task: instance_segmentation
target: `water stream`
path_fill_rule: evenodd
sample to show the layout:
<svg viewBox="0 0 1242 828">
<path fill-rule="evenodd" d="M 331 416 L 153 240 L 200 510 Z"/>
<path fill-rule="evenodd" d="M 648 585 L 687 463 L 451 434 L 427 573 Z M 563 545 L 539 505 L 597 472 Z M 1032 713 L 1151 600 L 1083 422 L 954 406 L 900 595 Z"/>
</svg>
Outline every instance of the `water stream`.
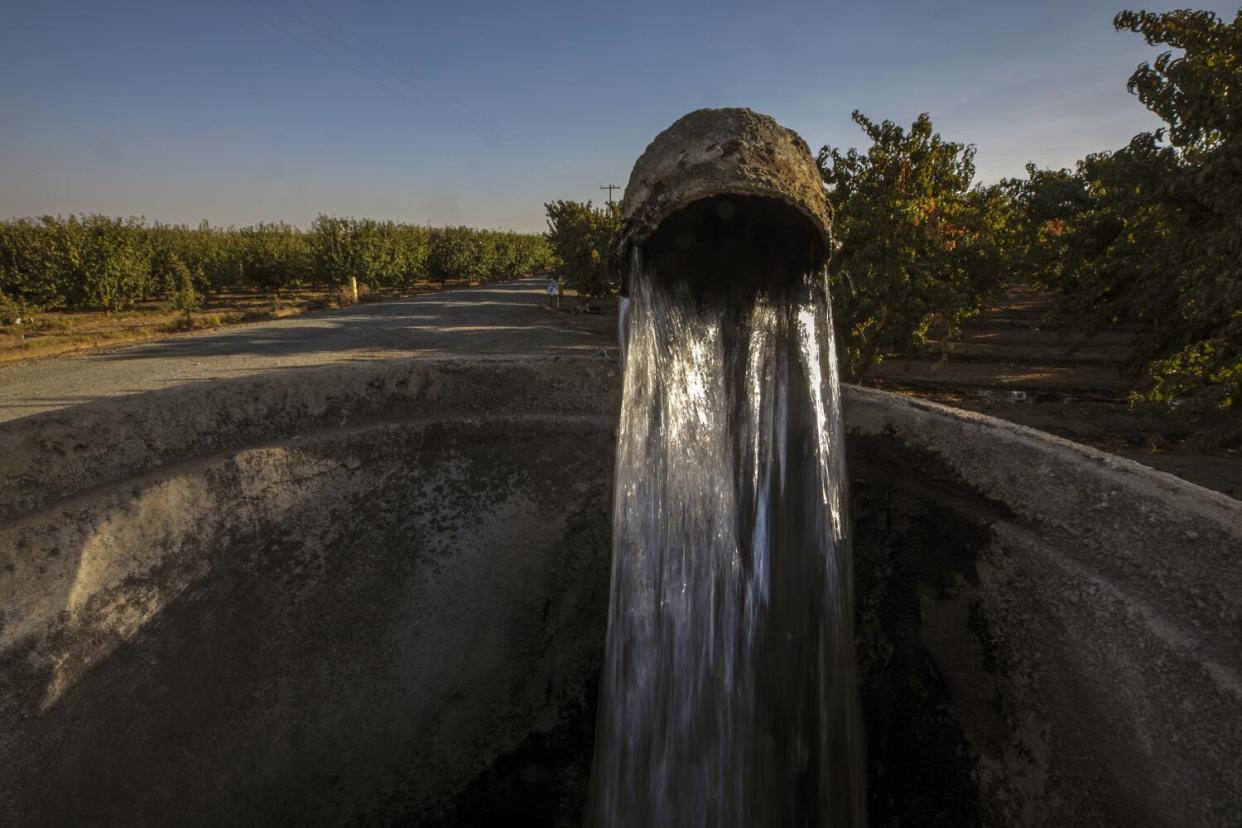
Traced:
<svg viewBox="0 0 1242 828">
<path fill-rule="evenodd" d="M 825 276 L 815 273 L 782 287 L 710 297 L 648 271 L 636 256 L 631 274 L 624 387 L 616 470 L 611 597 L 589 816 L 595 826 L 844 826 L 864 824 L 862 738 L 857 693 L 840 396 Z"/>
</svg>

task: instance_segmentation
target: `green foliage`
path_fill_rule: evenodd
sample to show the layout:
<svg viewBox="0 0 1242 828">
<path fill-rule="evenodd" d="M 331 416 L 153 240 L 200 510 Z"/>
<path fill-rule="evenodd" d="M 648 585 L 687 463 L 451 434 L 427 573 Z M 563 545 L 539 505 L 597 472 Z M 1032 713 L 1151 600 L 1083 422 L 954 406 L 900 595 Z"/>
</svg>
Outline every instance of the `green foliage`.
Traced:
<svg viewBox="0 0 1242 828">
<path fill-rule="evenodd" d="M 1121 311 L 1141 320 L 1153 388 L 1140 398 L 1153 402 L 1178 401 L 1183 411 L 1196 414 L 1229 409 L 1242 395 L 1242 10 L 1228 23 L 1206 11 L 1177 11 L 1164 14 L 1125 12 L 1116 17 L 1116 28 L 1141 33 L 1150 45 L 1165 44 L 1185 51 L 1179 57 L 1165 51 L 1151 64 L 1141 64 L 1129 80 L 1128 89 L 1167 124 L 1167 131 L 1137 136 L 1128 149 L 1135 157 L 1119 160 L 1137 165 L 1147 177 L 1147 196 L 1130 205 L 1123 232 L 1151 232 L 1148 250 L 1130 250 L 1118 267 L 1148 286 L 1128 293 L 1168 298 L 1163 314 L 1134 314 L 1133 298 Z M 1153 260 L 1139 262 L 1134 255 L 1146 252 Z M 1155 146 L 1165 136 L 1170 146 Z"/>
<path fill-rule="evenodd" d="M 6 295 L 12 303 L 24 302 L 45 305 L 56 305 L 64 301 L 65 277 L 62 268 L 63 259 L 59 245 L 61 240 L 56 232 L 56 220 L 49 217 L 38 219 L 21 219 L 0 225 L 0 294 Z"/>
<path fill-rule="evenodd" d="M 310 250 L 305 235 L 292 226 L 280 223 L 264 223 L 241 230 L 241 268 L 244 281 L 256 286 L 275 296 L 279 296 L 281 291 L 296 287 L 308 280 L 310 273 Z"/>
<path fill-rule="evenodd" d="M 503 233 L 495 248 L 491 264 L 493 278 L 509 279 L 524 275 L 542 273 L 553 269 L 554 257 L 551 247 L 544 236 L 529 234 Z"/>
<path fill-rule="evenodd" d="M 1229 409 L 1239 401 L 1242 390 L 1242 355 L 1238 346 L 1242 339 L 1242 314 L 1236 314 L 1217 336 L 1195 342 L 1165 358 L 1153 361 L 1147 368 L 1154 381 L 1152 388 L 1145 393 L 1135 395 L 1135 402 L 1166 403 L 1176 407 L 1188 404 L 1187 413 L 1193 415 Z M 1234 433 L 1235 439 L 1242 429 L 1235 426 Z"/>
<path fill-rule="evenodd" d="M 171 254 L 169 262 L 170 276 L 169 280 L 173 286 L 172 295 L 173 307 L 185 314 L 187 324 L 192 323 L 192 313 L 201 306 L 201 299 L 195 288 L 195 279 L 190 269 L 180 258 L 177 254 Z"/>
<path fill-rule="evenodd" d="M 926 114 L 919 116 L 908 131 L 889 121 L 875 123 L 857 111 L 852 116 L 873 143 L 865 152 L 824 147 L 817 156 L 834 210 L 834 230 L 839 246 L 829 265 L 837 328 L 842 341 L 842 371 L 849 380 L 858 378 L 886 355 L 910 354 L 924 345 L 935 323 L 951 333 L 999 287 L 1002 250 L 1000 227 L 1008 203 L 997 189 L 972 189 L 974 147 L 942 140 Z"/>
<path fill-rule="evenodd" d="M 433 230 L 425 266 L 429 277 L 444 282 L 450 278 L 463 278 L 475 280 L 491 280 L 506 279 L 546 271 L 551 266 L 552 254 L 545 240 L 535 235 L 487 230 L 476 230 L 465 227 L 447 227 Z"/>
<path fill-rule="evenodd" d="M 616 292 L 619 287 L 608 259 L 620 227 L 620 205 L 613 204 L 596 210 L 590 201 L 585 203 L 563 200 L 545 203 L 548 229 L 545 236 L 553 257 L 553 272 L 563 284 L 591 297 L 605 296 Z"/>
<path fill-rule="evenodd" d="M 379 287 L 407 286 L 426 275 L 426 265 L 432 232 L 422 227 L 365 219 L 342 218 L 320 215 L 312 226 L 311 245 L 316 274 L 330 284 L 344 286 L 352 276 L 361 283 Z"/>
<path fill-rule="evenodd" d="M 1027 164 L 1027 179 L 1004 179 L 998 188 L 1007 198 L 1009 213 L 1000 232 L 1006 243 L 1007 265 L 1010 278 L 1031 284 L 1046 285 L 1063 283 L 1074 276 L 1067 266 L 1070 262 L 1071 242 L 1077 243 L 1077 239 L 1070 233 L 1074 220 L 1090 204 L 1090 196 L 1085 182 L 1070 170 L 1041 170 L 1032 164 Z"/>
<path fill-rule="evenodd" d="M 1124 11 L 1114 19 L 1115 28 L 1141 34 L 1149 45 L 1167 45 L 1184 51 L 1180 57 L 1168 51 L 1161 53 L 1153 63 L 1141 63 L 1129 80 L 1127 87 L 1146 106 L 1165 122 L 1170 143 L 1186 154 L 1189 160 L 1237 141 L 1242 120 L 1242 100 L 1238 99 L 1239 84 L 1242 79 L 1242 11 L 1237 12 L 1232 23 L 1226 23 L 1210 11 L 1181 10 L 1162 13 Z"/>
<path fill-rule="evenodd" d="M 109 312 L 150 295 L 150 252 L 142 237 L 140 223 L 132 219 L 127 221 L 96 215 L 80 218 L 72 217 L 57 228 L 60 239 L 59 248 L 66 292 L 78 304 L 96 307 Z"/>
<path fill-rule="evenodd" d="M 0 293 L 0 325 L 6 325 L 19 324 L 23 317 L 22 310 L 18 301 L 11 298 L 3 293 Z"/>
<path fill-rule="evenodd" d="M 1087 156 L 1074 173 L 1028 170 L 1028 180 L 1005 182 L 1020 216 L 1015 268 L 1036 283 L 1062 292 L 1070 308 L 1094 315 L 1100 325 L 1129 324 L 1137 331 L 1138 359 L 1136 365 L 1149 379 L 1132 399 L 1169 405 L 1180 412 L 1199 414 L 1229 409 L 1242 393 L 1242 68 L 1242 11 L 1228 24 L 1209 12 L 1183 10 L 1166 13 L 1124 12 L 1115 19 L 1116 28 L 1141 33 L 1150 45 L 1166 44 L 1184 52 L 1162 52 L 1153 62 L 1139 65 L 1127 87 L 1166 123 L 1159 131 L 1138 134 L 1124 149 Z"/>
<path fill-rule="evenodd" d="M 479 278 L 486 272 L 485 252 L 478 243 L 478 239 L 475 233 L 466 227 L 446 227 L 437 231 L 433 237 L 427 261 L 428 275 L 443 284 L 450 278 L 474 279 Z"/>
<path fill-rule="evenodd" d="M 543 236 L 459 227 L 438 229 L 406 224 L 320 215 L 308 233 L 278 222 L 239 229 L 213 228 L 205 222 L 195 228 L 94 216 L 47 217 L 0 222 L 0 294 L 12 308 L 101 308 L 108 311 L 159 295 L 178 303 L 178 294 L 186 295 L 182 269 L 188 271 L 195 297 L 227 289 L 258 289 L 273 295 L 307 284 L 345 285 L 351 276 L 372 287 L 407 287 L 432 275 L 444 282 L 453 277 L 486 280 L 518 277 L 550 269 L 552 254 Z"/>
<path fill-rule="evenodd" d="M 236 243 L 237 232 L 228 233 L 211 227 L 205 221 L 194 229 L 181 225 L 169 225 L 156 222 L 146 232 L 151 252 L 151 273 L 154 291 L 164 294 L 170 294 L 179 288 L 173 277 L 177 271 L 173 265 L 173 258 L 179 259 L 192 274 L 196 291 L 203 293 L 228 287 L 238 283 L 240 276 L 240 245 Z"/>
</svg>

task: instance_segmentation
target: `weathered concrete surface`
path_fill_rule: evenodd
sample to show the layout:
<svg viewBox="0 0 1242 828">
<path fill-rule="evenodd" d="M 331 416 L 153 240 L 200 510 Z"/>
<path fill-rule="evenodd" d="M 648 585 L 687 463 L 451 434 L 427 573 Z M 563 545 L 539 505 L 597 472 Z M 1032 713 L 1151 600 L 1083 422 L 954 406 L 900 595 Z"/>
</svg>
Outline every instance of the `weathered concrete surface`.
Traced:
<svg viewBox="0 0 1242 828">
<path fill-rule="evenodd" d="M 974 795 L 975 815 L 989 825 L 1237 825 L 1242 815 L 1242 635 L 1242 503 L 1138 464 L 999 420 L 856 387 L 845 399 L 854 493 L 864 685 L 872 743 L 886 735 L 893 742 L 880 747 L 897 764 L 919 744 L 928 749 L 920 766 L 926 792 L 953 790 L 958 807 Z M 926 798 L 906 801 L 899 815 L 926 823 Z M 920 706 L 926 715 L 905 729 L 890 727 Z M 896 667 L 908 671 L 905 686 L 887 673 Z M 902 786 L 903 774 L 890 775 L 888 786 Z M 901 656 L 902 640 L 917 652 Z M 950 773 L 956 755 L 960 774 Z"/>
<path fill-rule="evenodd" d="M 831 212 L 819 172 L 805 141 L 766 115 L 743 108 L 700 109 L 683 116 L 656 137 L 636 161 L 627 184 L 622 205 L 622 227 L 615 259 L 619 267 L 629 268 L 630 249 L 653 233 L 671 214 L 701 199 L 730 195 L 774 199 L 798 211 L 818 234 L 821 246 L 820 261 L 830 248 Z"/>
<path fill-rule="evenodd" d="M 613 356 L 582 359 L 543 358 L 519 360 L 496 358 L 360 361 L 344 366 L 327 366 L 266 373 L 224 381 L 179 385 L 161 392 L 102 400 L 0 424 L 0 519 L 40 508 L 67 496 L 172 463 L 210 456 L 233 447 L 295 437 L 319 430 L 353 428 L 381 421 L 411 419 L 466 420 L 503 411 L 549 415 L 614 414 L 621 373 Z"/>
<path fill-rule="evenodd" d="M 475 370 L 468 385 L 443 366 L 403 366 L 384 385 L 339 368 L 231 383 L 239 416 L 221 421 L 212 401 L 216 385 L 196 405 L 180 391 L 151 395 L 146 444 L 135 408 L 116 424 L 137 443 L 124 479 L 100 486 L 102 466 L 83 466 L 83 486 L 0 526 L 0 825 L 325 824 L 426 819 L 501 753 L 585 705 L 603 641 L 609 547 L 608 516 L 614 419 L 608 383 L 613 364 L 548 362 Z M 205 420 L 180 420 L 177 439 L 159 438 L 160 417 L 177 408 L 205 412 Z M 94 409 L 77 437 L 85 455 L 107 439 Z M 575 405 L 558 405 L 558 389 L 573 383 Z"/>
<path fill-rule="evenodd" d="M 26 418 L 0 430 L 0 824 L 331 823 L 430 819 L 515 747 L 582 715 L 602 646 L 607 584 L 611 466 L 619 372 L 608 358 L 456 361 L 397 360 L 291 371 L 178 388 Z M 1132 463 L 992 419 L 872 391 L 846 390 L 873 817 L 878 824 L 1236 825 L 1242 785 L 1234 769 L 1242 762 L 1242 504 Z"/>
</svg>

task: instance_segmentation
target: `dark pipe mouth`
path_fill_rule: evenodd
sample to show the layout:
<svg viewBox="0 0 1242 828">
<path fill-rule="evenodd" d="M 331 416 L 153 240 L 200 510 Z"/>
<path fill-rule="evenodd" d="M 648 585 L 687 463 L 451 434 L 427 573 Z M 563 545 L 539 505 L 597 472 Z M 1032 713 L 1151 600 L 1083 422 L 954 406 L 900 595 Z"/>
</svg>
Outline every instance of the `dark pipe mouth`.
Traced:
<svg viewBox="0 0 1242 828">
<path fill-rule="evenodd" d="M 806 275 L 820 271 L 828 259 L 821 231 L 798 208 L 781 199 L 761 196 L 722 194 L 698 199 L 670 214 L 641 245 L 642 264 L 658 279 L 685 283 L 696 296 L 711 297 L 735 293 L 752 294 L 758 290 L 804 283 Z"/>
</svg>

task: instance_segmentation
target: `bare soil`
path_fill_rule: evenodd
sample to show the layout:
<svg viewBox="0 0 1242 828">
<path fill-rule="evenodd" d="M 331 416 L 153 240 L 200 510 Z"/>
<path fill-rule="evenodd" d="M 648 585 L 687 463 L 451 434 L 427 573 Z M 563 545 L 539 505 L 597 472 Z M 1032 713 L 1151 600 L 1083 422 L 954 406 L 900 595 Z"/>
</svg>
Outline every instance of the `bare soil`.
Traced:
<svg viewBox="0 0 1242 828">
<path fill-rule="evenodd" d="M 1132 408 L 1126 401 L 1137 380 L 1124 368 L 1131 356 L 1130 331 L 1120 327 L 1094 334 L 1090 321 L 1053 315 L 1054 299 L 1025 286 L 1013 285 L 1003 298 L 966 324 L 960 335 L 934 344 L 923 358 L 885 361 L 873 371 L 864 384 L 988 414 L 1117 454 L 1242 500 L 1242 452 L 1220 447 L 1226 423 L 1191 423 L 1156 410 Z"/>
</svg>

